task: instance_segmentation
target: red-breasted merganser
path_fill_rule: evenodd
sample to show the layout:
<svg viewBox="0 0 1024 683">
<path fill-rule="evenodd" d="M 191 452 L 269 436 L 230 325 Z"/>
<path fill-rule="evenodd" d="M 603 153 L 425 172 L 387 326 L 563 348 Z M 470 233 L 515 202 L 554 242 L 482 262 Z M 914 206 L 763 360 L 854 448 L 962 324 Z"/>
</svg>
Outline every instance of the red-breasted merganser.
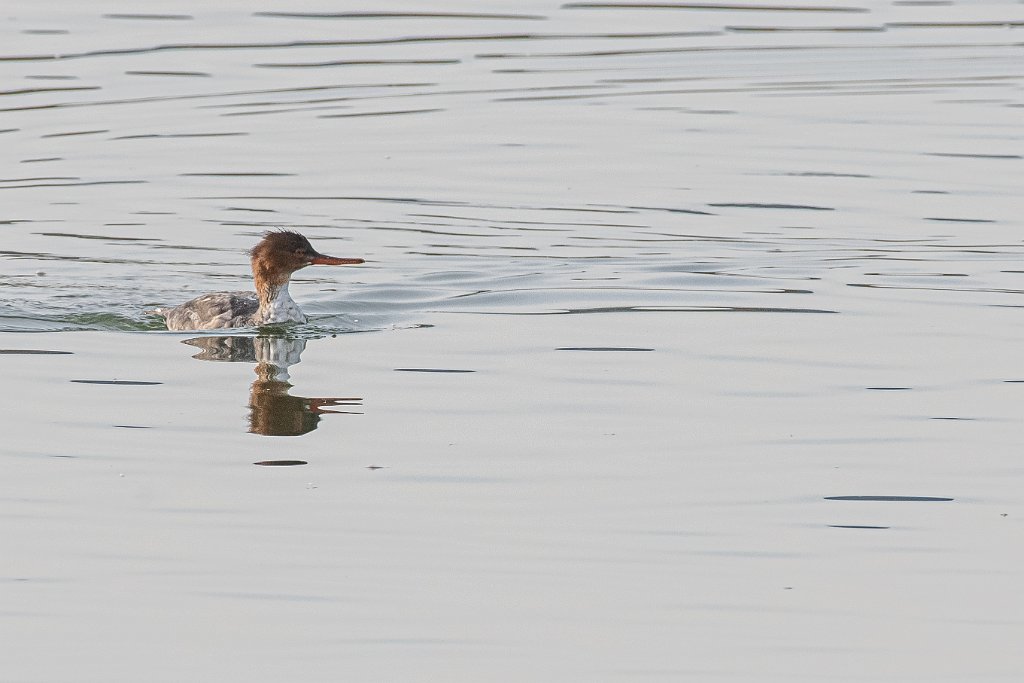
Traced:
<svg viewBox="0 0 1024 683">
<path fill-rule="evenodd" d="M 288 286 L 292 273 L 309 265 L 351 265 L 365 263 L 361 258 L 338 258 L 318 253 L 303 235 L 288 231 L 267 232 L 263 239 L 250 251 L 251 263 L 256 292 L 222 292 L 206 294 L 173 308 L 158 308 L 149 312 L 164 317 L 168 330 L 199 330 L 255 326 L 291 322 L 306 322 L 306 317 L 289 295 Z"/>
</svg>

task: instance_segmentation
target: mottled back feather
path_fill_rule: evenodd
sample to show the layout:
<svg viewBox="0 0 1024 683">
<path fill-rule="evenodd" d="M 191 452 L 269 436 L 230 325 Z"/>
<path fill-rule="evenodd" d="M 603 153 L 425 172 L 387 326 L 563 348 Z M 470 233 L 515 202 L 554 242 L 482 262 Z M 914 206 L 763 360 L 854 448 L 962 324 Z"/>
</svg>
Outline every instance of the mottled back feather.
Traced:
<svg viewBox="0 0 1024 683">
<path fill-rule="evenodd" d="M 254 316 L 259 311 L 259 302 L 255 293 L 239 291 L 206 294 L 173 308 L 155 311 L 164 316 L 169 330 L 194 330 L 255 326 Z"/>
</svg>

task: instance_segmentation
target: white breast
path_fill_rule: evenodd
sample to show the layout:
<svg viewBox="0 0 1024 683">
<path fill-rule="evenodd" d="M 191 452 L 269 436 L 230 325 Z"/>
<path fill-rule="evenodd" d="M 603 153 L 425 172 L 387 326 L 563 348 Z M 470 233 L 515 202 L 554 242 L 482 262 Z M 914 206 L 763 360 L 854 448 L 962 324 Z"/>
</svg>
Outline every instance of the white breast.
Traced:
<svg viewBox="0 0 1024 683">
<path fill-rule="evenodd" d="M 262 308 L 258 314 L 259 319 L 256 324 L 268 324 L 294 322 L 306 322 L 306 317 L 298 306 L 290 296 L 287 282 L 277 291 L 276 296 L 271 299 L 268 305 Z"/>
</svg>

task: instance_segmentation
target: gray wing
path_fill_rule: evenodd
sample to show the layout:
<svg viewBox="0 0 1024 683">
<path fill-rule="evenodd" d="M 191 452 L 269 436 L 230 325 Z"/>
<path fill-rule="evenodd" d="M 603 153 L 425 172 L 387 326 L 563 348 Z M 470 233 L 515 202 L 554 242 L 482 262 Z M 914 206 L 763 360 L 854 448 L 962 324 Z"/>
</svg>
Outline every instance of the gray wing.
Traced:
<svg viewBox="0 0 1024 683">
<path fill-rule="evenodd" d="M 258 299 L 253 292 L 220 292 L 203 295 L 171 309 L 156 311 L 164 316 L 169 330 L 195 330 L 216 329 L 248 326 L 253 324 L 252 318 L 259 309 Z"/>
</svg>

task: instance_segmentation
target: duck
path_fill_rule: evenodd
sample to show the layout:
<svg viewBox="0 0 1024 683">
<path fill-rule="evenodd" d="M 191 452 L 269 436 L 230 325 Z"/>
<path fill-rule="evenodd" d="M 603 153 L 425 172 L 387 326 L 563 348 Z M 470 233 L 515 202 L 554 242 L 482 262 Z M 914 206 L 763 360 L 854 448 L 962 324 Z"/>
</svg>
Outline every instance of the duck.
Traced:
<svg viewBox="0 0 1024 683">
<path fill-rule="evenodd" d="M 154 309 L 146 312 L 163 318 L 169 331 L 189 331 L 249 327 L 286 323 L 304 323 L 308 319 L 289 294 L 289 282 L 293 273 L 310 265 L 357 265 L 366 262 L 360 258 L 339 258 L 318 253 L 303 234 L 287 230 L 278 230 L 265 233 L 259 243 L 249 251 L 255 292 L 241 291 L 207 293 L 175 307 Z"/>
</svg>

